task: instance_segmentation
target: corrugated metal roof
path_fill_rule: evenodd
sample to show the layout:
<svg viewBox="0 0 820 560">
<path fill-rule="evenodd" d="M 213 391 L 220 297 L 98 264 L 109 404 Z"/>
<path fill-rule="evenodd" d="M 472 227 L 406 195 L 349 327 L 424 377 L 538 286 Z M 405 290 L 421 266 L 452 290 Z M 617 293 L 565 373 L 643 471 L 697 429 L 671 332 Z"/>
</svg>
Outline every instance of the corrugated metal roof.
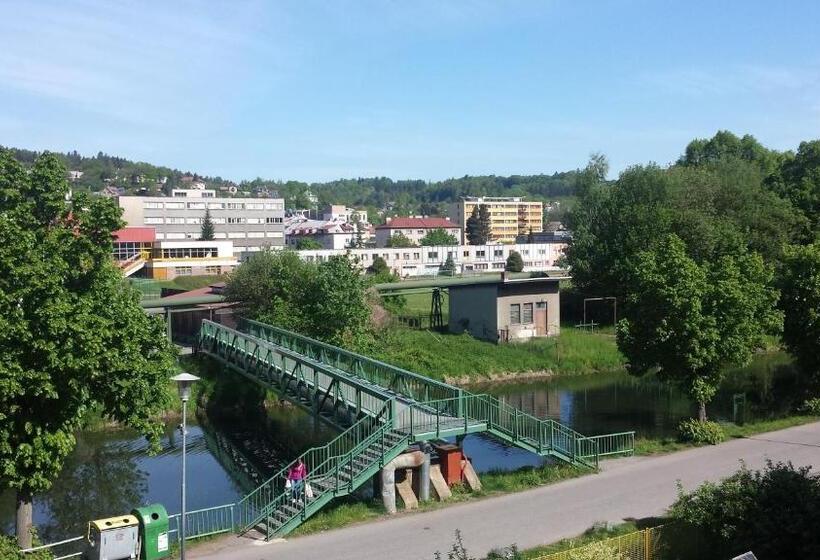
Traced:
<svg viewBox="0 0 820 560">
<path fill-rule="evenodd" d="M 127 227 L 113 232 L 112 234 L 117 242 L 154 242 L 156 239 L 156 235 L 155 228 L 151 227 Z"/>
</svg>

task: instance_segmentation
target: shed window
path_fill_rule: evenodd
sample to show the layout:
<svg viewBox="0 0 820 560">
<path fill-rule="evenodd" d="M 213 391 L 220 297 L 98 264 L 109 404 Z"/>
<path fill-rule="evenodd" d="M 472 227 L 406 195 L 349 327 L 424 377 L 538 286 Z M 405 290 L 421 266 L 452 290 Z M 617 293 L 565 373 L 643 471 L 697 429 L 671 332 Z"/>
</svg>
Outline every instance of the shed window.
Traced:
<svg viewBox="0 0 820 560">
<path fill-rule="evenodd" d="M 522 324 L 531 324 L 533 321 L 533 303 L 524 303 L 523 306 L 523 313 Z"/>
<path fill-rule="evenodd" d="M 520 304 L 510 304 L 510 324 L 516 325 L 521 323 L 521 308 Z"/>
</svg>

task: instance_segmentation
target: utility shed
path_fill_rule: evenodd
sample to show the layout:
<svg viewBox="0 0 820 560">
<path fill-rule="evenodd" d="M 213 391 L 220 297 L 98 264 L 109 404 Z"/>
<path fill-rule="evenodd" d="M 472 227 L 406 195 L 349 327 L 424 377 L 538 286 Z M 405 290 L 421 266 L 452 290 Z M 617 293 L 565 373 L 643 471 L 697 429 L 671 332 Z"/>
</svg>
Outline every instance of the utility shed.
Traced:
<svg viewBox="0 0 820 560">
<path fill-rule="evenodd" d="M 559 282 L 567 276 L 521 275 L 503 274 L 490 283 L 485 277 L 472 282 L 466 282 L 447 286 L 449 293 L 449 330 L 454 333 L 468 332 L 476 338 L 500 342 L 506 342 L 558 335 L 560 330 L 560 305 Z"/>
</svg>

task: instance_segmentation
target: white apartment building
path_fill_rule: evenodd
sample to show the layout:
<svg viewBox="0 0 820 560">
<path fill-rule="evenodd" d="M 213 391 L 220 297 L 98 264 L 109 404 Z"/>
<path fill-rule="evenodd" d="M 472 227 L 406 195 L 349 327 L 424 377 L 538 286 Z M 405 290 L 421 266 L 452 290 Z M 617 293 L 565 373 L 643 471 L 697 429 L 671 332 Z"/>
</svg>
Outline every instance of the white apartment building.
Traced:
<svg viewBox="0 0 820 560">
<path fill-rule="evenodd" d="M 217 198 L 214 190 L 202 189 L 173 189 L 171 197 L 118 196 L 118 202 L 123 211 L 123 218 L 129 227 L 154 227 L 157 241 L 195 240 L 200 237 L 203 217 L 208 210 L 214 225 L 215 240 L 231 240 L 236 258 L 240 258 L 266 247 L 278 248 L 284 246 L 284 200 L 280 198 Z"/>
<path fill-rule="evenodd" d="M 376 256 L 382 257 L 393 271 L 403 277 L 436 275 L 449 256 L 453 258 L 457 273 L 504 271 L 507 258 L 512 251 L 516 251 L 521 255 L 524 262 L 524 272 L 556 270 L 556 262 L 563 254 L 567 244 L 562 242 L 509 245 L 493 245 L 475 246 L 471 245 L 414 247 L 410 248 L 380 248 L 337 250 L 312 250 L 298 251 L 301 257 L 310 262 L 322 262 L 334 255 L 347 254 L 356 259 L 362 268 L 369 267 Z"/>
</svg>

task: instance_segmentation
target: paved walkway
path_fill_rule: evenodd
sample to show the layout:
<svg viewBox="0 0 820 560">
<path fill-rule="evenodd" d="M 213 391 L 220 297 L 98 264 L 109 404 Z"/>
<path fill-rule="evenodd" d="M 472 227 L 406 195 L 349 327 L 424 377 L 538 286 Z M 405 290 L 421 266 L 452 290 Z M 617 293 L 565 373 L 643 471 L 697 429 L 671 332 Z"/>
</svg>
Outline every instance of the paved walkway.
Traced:
<svg viewBox="0 0 820 560">
<path fill-rule="evenodd" d="M 445 554 L 452 544 L 455 530 L 460 528 L 469 554 L 481 557 L 493 548 L 514 543 L 521 548 L 528 548 L 577 535 L 598 521 L 619 522 L 631 518 L 642 518 L 661 515 L 676 498 L 676 481 L 680 480 L 687 491 L 705 481 L 722 478 L 737 470 L 741 459 L 751 468 L 762 468 L 766 459 L 791 461 L 796 465 L 816 465 L 820 470 L 820 422 L 728 442 L 718 446 L 693 449 L 663 456 L 627 458 L 604 462 L 602 472 L 529 491 L 465 503 L 425 513 L 400 515 L 394 518 L 278 542 L 265 543 L 232 537 L 191 550 L 188 554 L 191 558 L 230 560 L 292 559 L 353 560 L 432 560 L 435 550 Z"/>
</svg>

